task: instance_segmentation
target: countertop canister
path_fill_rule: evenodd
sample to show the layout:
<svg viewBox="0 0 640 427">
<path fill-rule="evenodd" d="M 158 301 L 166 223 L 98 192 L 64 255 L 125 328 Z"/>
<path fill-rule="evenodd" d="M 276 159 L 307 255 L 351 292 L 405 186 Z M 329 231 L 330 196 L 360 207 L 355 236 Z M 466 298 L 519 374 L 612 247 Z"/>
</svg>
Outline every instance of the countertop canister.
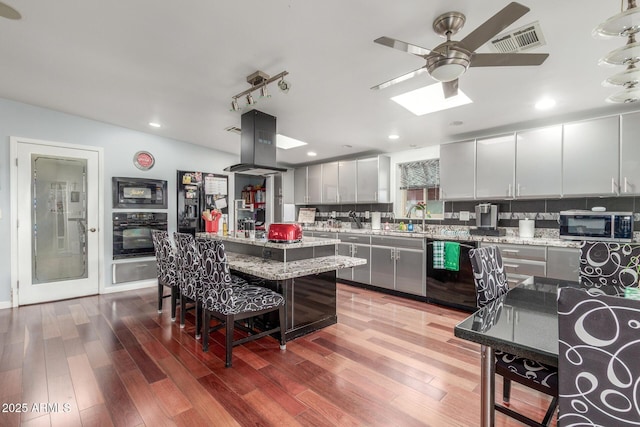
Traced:
<svg viewBox="0 0 640 427">
<path fill-rule="evenodd" d="M 535 227 L 535 220 L 524 219 L 519 221 L 519 237 L 522 238 L 532 238 L 534 237 Z"/>
</svg>

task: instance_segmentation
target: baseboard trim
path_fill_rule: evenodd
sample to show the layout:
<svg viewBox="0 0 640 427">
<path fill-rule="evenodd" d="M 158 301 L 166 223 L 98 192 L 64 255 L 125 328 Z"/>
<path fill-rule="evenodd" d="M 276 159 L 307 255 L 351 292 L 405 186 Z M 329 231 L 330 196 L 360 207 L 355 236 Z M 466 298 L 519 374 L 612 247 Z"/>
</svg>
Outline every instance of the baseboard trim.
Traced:
<svg viewBox="0 0 640 427">
<path fill-rule="evenodd" d="M 11 301 L 0 301 L 0 309 L 5 309 L 12 308 L 12 305 Z"/>
</svg>

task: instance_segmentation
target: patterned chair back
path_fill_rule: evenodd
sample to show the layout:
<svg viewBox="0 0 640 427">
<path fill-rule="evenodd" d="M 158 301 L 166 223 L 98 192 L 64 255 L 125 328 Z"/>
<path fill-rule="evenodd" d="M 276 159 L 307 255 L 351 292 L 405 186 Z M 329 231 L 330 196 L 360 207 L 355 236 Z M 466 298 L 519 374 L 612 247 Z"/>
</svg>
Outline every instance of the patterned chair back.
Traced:
<svg viewBox="0 0 640 427">
<path fill-rule="evenodd" d="M 168 231 L 152 230 L 152 236 L 157 263 L 158 278 L 161 283 L 168 286 L 177 286 L 177 276 L 176 251 L 169 237 Z"/>
<path fill-rule="evenodd" d="M 195 301 L 200 295 L 200 286 L 198 278 L 198 274 L 199 258 L 195 243 L 194 237 L 190 234 L 174 232 L 174 238 L 176 245 L 177 280 L 181 294 Z"/>
<path fill-rule="evenodd" d="M 580 250 L 580 279 L 583 284 L 596 288 L 604 286 L 614 286 L 618 295 L 624 295 L 624 288 L 631 286 L 638 287 L 638 268 L 640 264 L 640 245 L 627 243 L 603 242 L 590 242 L 586 241 L 581 243 Z"/>
<path fill-rule="evenodd" d="M 638 388 L 640 384 L 640 301 L 605 295 L 591 295 L 583 290 L 571 288 L 560 288 L 558 299 L 559 347 L 559 426 L 581 425 L 606 426 L 640 425 L 640 404 L 638 398 Z"/>
<path fill-rule="evenodd" d="M 203 287 L 203 295 L 207 296 L 206 306 L 219 312 L 225 312 L 234 305 L 234 290 L 232 284 L 232 279 L 223 243 L 217 240 L 208 238 L 196 238 L 196 247 L 199 254 L 199 259 L 198 274 Z"/>
<path fill-rule="evenodd" d="M 489 246 L 470 250 L 469 255 L 474 276 L 474 281 L 476 290 L 477 306 L 482 307 L 504 294 L 509 290 L 507 279 L 500 251 L 497 246 Z"/>
</svg>

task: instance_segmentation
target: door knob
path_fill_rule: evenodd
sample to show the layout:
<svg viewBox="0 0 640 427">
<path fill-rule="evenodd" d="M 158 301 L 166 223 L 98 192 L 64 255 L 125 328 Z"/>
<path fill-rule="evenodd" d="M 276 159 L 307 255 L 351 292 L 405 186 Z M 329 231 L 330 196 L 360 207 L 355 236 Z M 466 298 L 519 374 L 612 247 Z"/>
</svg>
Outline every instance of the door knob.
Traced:
<svg viewBox="0 0 640 427">
<path fill-rule="evenodd" d="M 89 231 L 94 232 L 96 231 L 96 228 L 90 228 Z"/>
</svg>

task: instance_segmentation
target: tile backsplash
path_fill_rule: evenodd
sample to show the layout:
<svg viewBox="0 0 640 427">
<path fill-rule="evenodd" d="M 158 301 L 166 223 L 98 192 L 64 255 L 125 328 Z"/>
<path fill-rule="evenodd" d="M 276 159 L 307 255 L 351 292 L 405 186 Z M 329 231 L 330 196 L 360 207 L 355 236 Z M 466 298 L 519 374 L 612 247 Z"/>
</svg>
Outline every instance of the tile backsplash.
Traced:
<svg viewBox="0 0 640 427">
<path fill-rule="evenodd" d="M 585 197 L 581 198 L 545 199 L 515 200 L 494 200 L 452 201 L 444 203 L 444 220 L 427 220 L 428 223 L 444 225 L 475 226 L 475 205 L 482 203 L 490 203 L 498 205 L 499 215 L 498 227 L 517 227 L 520 219 L 531 219 L 536 220 L 536 228 L 558 228 L 557 222 L 560 211 L 576 209 L 589 210 L 594 207 L 604 207 L 607 211 L 616 212 L 634 212 L 635 221 L 634 230 L 640 232 L 640 197 Z M 335 219 L 345 222 L 350 222 L 348 215 L 349 211 L 355 211 L 359 219 L 365 224 L 371 220 L 366 218 L 366 212 L 381 212 L 384 220 L 394 221 L 393 210 L 393 203 L 380 204 L 311 205 L 305 207 L 316 207 L 316 221 L 327 221 L 335 212 Z M 461 210 L 469 212 L 469 221 L 463 221 L 459 220 Z"/>
</svg>

